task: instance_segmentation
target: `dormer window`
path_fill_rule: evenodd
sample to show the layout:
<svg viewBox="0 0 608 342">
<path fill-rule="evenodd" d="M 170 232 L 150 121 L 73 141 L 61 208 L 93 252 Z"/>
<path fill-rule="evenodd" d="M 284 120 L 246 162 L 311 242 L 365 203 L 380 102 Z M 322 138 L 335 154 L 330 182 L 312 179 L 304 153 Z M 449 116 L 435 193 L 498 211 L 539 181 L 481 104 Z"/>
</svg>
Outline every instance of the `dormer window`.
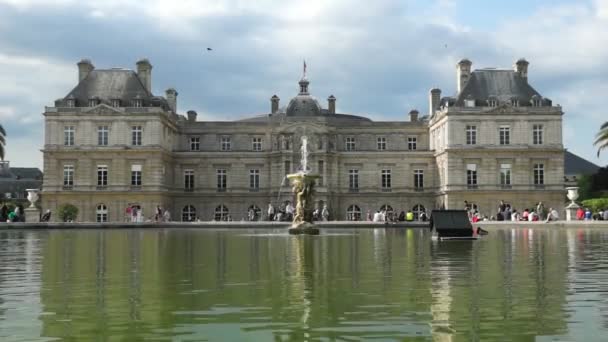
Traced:
<svg viewBox="0 0 608 342">
<path fill-rule="evenodd" d="M 519 107 L 519 99 L 515 98 L 512 98 L 511 101 L 511 105 L 514 107 Z"/>
<path fill-rule="evenodd" d="M 466 107 L 470 108 L 475 107 L 475 99 L 470 95 L 468 95 L 464 102 Z"/>
<path fill-rule="evenodd" d="M 140 95 L 138 95 L 134 98 L 133 103 L 133 107 L 139 108 L 143 107 L 143 100 L 142 100 Z"/>
<path fill-rule="evenodd" d="M 114 107 L 120 107 L 120 99 L 112 99 L 111 102 L 111 106 Z"/>
<path fill-rule="evenodd" d="M 532 106 L 536 107 L 540 107 L 542 104 L 542 100 L 538 95 L 534 95 L 531 100 Z"/>
<path fill-rule="evenodd" d="M 66 102 L 67 107 L 71 108 L 75 107 L 75 99 L 73 98 L 68 98 Z"/>
<path fill-rule="evenodd" d="M 94 98 L 90 98 L 88 102 L 88 106 L 90 107 L 94 107 L 98 105 L 100 101 L 98 97 L 92 97 Z"/>
<path fill-rule="evenodd" d="M 490 97 L 487 101 L 489 107 L 497 107 L 498 103 L 498 100 L 494 97 Z"/>
</svg>

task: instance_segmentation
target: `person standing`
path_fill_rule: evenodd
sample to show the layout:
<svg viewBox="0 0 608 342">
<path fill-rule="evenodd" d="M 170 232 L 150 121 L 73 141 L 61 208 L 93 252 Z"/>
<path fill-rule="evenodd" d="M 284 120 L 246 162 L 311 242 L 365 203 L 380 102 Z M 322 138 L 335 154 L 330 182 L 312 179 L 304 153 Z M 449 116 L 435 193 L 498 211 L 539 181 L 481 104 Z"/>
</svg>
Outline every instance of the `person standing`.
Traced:
<svg viewBox="0 0 608 342">
<path fill-rule="evenodd" d="M 269 202 L 268 207 L 267 213 L 268 215 L 268 221 L 273 221 L 274 219 L 275 213 L 275 209 L 271 202 L 270 204 Z"/>
<path fill-rule="evenodd" d="M 539 220 L 543 220 L 544 218 L 545 210 L 544 206 L 542 202 L 538 202 L 537 209 L 536 207 L 536 212 L 539 218 Z"/>
<path fill-rule="evenodd" d="M 321 214 L 322 220 L 326 222 L 329 220 L 329 216 L 330 214 L 327 205 L 324 205 Z"/>
</svg>

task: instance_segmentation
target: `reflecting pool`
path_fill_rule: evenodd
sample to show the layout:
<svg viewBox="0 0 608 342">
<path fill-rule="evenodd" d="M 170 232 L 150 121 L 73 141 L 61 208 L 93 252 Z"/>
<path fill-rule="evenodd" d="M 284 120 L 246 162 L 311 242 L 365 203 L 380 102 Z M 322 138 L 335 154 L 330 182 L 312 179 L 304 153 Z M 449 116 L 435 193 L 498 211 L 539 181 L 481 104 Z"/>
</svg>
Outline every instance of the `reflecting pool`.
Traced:
<svg viewBox="0 0 608 342">
<path fill-rule="evenodd" d="M 335 340 L 490 341 L 605 341 L 608 332 L 608 229 L 588 228 L 574 229 L 520 228 L 494 228 L 484 240 L 433 242 L 427 229 L 324 230 L 320 236 L 290 236 L 279 230 L 203 230 L 189 229 L 0 231 L 0 341 L 92 340 L 269 341 Z"/>
</svg>

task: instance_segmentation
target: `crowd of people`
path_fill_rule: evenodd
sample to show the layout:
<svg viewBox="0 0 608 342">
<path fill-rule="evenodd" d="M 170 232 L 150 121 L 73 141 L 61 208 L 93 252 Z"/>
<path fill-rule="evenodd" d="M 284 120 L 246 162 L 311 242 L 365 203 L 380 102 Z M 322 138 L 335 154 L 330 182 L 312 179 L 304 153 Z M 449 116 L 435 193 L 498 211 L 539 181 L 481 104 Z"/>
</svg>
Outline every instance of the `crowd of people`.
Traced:
<svg viewBox="0 0 608 342">
<path fill-rule="evenodd" d="M 0 208 L 0 222 L 25 222 L 25 214 L 23 206 L 20 204 L 11 208 L 4 203 Z"/>
<path fill-rule="evenodd" d="M 295 208 L 290 201 L 286 201 L 276 208 L 271 202 L 268 205 L 266 220 L 269 221 L 292 221 L 295 213 Z M 312 221 L 329 221 L 330 215 L 327 205 L 323 205 L 323 207 L 318 207 L 313 210 L 312 217 Z"/>
<path fill-rule="evenodd" d="M 481 215 L 478 206 L 475 204 L 471 204 L 464 200 L 464 209 L 468 212 L 469 218 L 473 223 L 481 221 L 510 221 L 514 222 L 521 221 L 527 221 L 531 222 L 540 221 L 550 222 L 559 220 L 559 214 L 557 210 L 551 207 L 547 210 L 542 202 L 538 202 L 534 206 L 527 208 L 520 212 L 510 204 L 501 200 L 498 206 L 496 214 L 489 217 L 486 215 Z"/>
<path fill-rule="evenodd" d="M 578 208 L 576 214 L 576 219 L 581 221 L 583 220 L 588 221 L 592 220 L 597 221 L 608 221 L 608 208 L 606 208 L 602 210 L 597 211 L 596 213 L 592 213 L 592 211 L 588 208 Z"/>
<path fill-rule="evenodd" d="M 165 209 L 165 211 L 159 204 L 156 208 L 153 216 L 148 219 L 145 218 L 143 208 L 139 205 L 128 205 L 125 210 L 125 222 L 139 223 L 144 222 L 171 222 L 171 216 L 169 211 Z"/>
</svg>

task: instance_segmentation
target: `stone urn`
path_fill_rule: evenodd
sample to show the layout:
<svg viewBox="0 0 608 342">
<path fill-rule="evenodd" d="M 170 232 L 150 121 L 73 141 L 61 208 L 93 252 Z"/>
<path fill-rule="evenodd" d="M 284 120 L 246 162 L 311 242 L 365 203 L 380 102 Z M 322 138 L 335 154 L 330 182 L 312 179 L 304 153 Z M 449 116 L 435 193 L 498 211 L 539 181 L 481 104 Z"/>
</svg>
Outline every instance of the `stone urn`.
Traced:
<svg viewBox="0 0 608 342">
<path fill-rule="evenodd" d="M 567 192 L 567 198 L 572 202 L 570 203 L 575 203 L 579 196 L 579 192 L 578 194 L 579 187 L 568 187 L 566 188 Z"/>
<path fill-rule="evenodd" d="M 27 200 L 31 203 L 29 207 L 30 208 L 34 208 L 36 207 L 35 203 L 38 201 L 39 197 L 39 189 L 26 189 L 26 190 L 28 193 Z"/>
</svg>

